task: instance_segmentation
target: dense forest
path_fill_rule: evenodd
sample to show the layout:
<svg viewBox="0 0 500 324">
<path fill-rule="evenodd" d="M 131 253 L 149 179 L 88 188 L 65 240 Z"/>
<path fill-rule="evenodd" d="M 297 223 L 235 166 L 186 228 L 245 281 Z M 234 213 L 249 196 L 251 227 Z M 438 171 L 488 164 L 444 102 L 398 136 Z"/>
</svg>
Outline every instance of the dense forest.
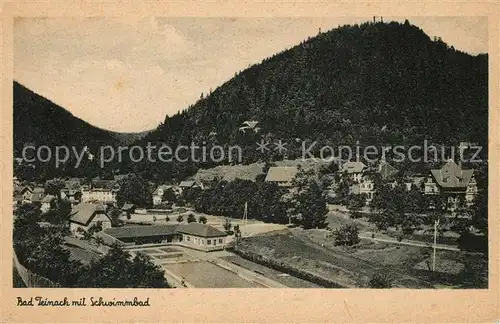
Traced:
<svg viewBox="0 0 500 324">
<path fill-rule="evenodd" d="M 438 38 L 431 39 L 419 28 L 407 21 L 402 23 L 369 22 L 359 25 L 346 25 L 317 35 L 235 74 L 233 78 L 207 94 L 201 94 L 200 99 L 188 108 L 172 116 L 167 116 L 157 128 L 134 144 L 166 143 L 174 147 L 180 144 L 200 143 L 227 145 L 237 144 L 245 148 L 243 164 L 266 159 L 280 159 L 284 156 L 259 156 L 254 144 L 262 139 L 281 139 L 289 143 L 287 158 L 298 157 L 300 140 L 315 141 L 324 145 L 354 145 L 358 140 L 361 145 L 399 145 L 422 144 L 424 139 L 431 143 L 455 145 L 462 141 L 475 142 L 487 148 L 488 132 L 488 54 L 473 56 L 455 49 Z M 125 163 L 112 166 L 126 172 L 142 172 L 147 178 L 160 180 L 181 179 L 195 172 L 197 168 L 210 168 L 214 163 Z M 34 119 L 28 115 L 26 120 L 41 132 L 56 132 L 51 136 L 63 142 L 71 138 L 67 135 L 57 135 L 58 127 L 49 128 L 39 119 Z M 245 132 L 238 130 L 248 120 L 258 121 L 258 132 Z M 80 134 L 100 139 L 109 136 L 94 129 Z M 24 128 L 16 127 L 16 143 L 27 136 L 21 136 Z M 22 104 L 15 103 L 15 110 Z"/>
<path fill-rule="evenodd" d="M 90 148 L 96 148 L 102 145 L 116 145 L 130 143 L 146 135 L 148 132 L 134 133 L 123 133 L 113 132 L 96 127 L 74 116 L 70 112 L 47 99 L 35 93 L 14 80 L 13 87 L 13 103 L 14 152 L 16 156 L 20 156 L 21 151 L 25 144 L 32 144 L 36 146 L 45 145 L 52 147 L 60 145 L 74 146 L 78 148 L 86 146 Z"/>
</svg>

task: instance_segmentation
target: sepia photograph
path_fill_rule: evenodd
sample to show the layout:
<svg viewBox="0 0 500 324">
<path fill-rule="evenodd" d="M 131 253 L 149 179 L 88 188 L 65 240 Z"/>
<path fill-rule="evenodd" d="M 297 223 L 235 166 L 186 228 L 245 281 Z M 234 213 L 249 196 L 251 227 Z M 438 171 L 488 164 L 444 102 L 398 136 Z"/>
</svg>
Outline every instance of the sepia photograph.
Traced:
<svg viewBox="0 0 500 324">
<path fill-rule="evenodd" d="M 364 17 L 273 17 L 269 18 L 221 17 L 145 17 L 126 19 L 107 17 L 58 18 L 20 17 L 13 21 L 13 251 L 13 288 L 249 288 L 488 289 L 488 138 L 489 96 L 488 17 L 368 16 Z M 100 305 L 123 306 L 145 302 L 134 300 L 93 300 Z"/>
</svg>

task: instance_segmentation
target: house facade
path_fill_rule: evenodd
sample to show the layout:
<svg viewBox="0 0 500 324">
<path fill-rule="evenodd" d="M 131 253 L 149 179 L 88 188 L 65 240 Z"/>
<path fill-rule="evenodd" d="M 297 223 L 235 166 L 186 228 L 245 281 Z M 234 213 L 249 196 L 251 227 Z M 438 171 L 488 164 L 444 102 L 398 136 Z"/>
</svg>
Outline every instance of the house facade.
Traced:
<svg viewBox="0 0 500 324">
<path fill-rule="evenodd" d="M 355 161 L 353 162 L 347 162 L 343 164 L 340 172 L 343 174 L 347 174 L 348 177 L 355 182 L 361 182 L 363 174 L 367 167 L 364 163 Z"/>
<path fill-rule="evenodd" d="M 156 206 L 161 204 L 165 201 L 163 201 L 163 196 L 166 191 L 171 189 L 175 191 L 173 186 L 169 185 L 161 185 L 157 187 L 153 193 L 152 197 L 153 199 L 153 205 Z"/>
<path fill-rule="evenodd" d="M 126 245 L 156 244 L 177 243 L 187 247 L 208 252 L 212 251 L 223 250 L 226 244 L 226 233 L 206 224 L 193 223 L 188 224 L 174 225 L 168 224 L 162 225 L 140 226 L 130 226 L 110 228 L 103 229 L 103 233 L 110 236 Z"/>
<path fill-rule="evenodd" d="M 70 222 L 70 231 L 76 236 L 80 236 L 79 229 L 87 231 L 91 226 L 99 222 L 101 222 L 103 229 L 112 227 L 110 218 L 106 214 L 106 207 L 102 204 L 96 203 L 82 202 L 74 207 L 71 213 Z"/>
<path fill-rule="evenodd" d="M 185 225 L 179 225 L 177 231 L 182 237 L 181 241 L 182 241 L 184 245 L 197 249 L 206 251 L 210 251 L 223 250 L 225 247 L 227 234 L 221 231 L 210 225 L 193 222 Z"/>
<path fill-rule="evenodd" d="M 447 197 L 450 209 L 456 208 L 461 198 L 464 199 L 467 205 L 471 205 L 478 191 L 477 184 L 474 175 L 474 170 L 470 169 L 463 169 L 452 160 L 450 159 L 439 169 L 432 169 L 425 179 L 424 188 L 424 193 L 428 195 L 441 195 Z"/>
<path fill-rule="evenodd" d="M 119 184 L 115 181 L 111 180 L 92 180 L 91 185 L 82 187 L 82 194 L 81 201 L 84 202 L 93 202 L 91 201 L 116 203 L 116 196 L 120 188 Z"/>
</svg>

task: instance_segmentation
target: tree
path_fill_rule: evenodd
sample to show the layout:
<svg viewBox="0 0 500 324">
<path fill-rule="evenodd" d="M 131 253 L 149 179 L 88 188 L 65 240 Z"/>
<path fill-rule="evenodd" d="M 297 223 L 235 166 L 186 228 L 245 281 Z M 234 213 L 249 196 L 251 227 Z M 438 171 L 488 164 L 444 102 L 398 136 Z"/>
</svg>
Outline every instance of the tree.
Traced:
<svg viewBox="0 0 500 324">
<path fill-rule="evenodd" d="M 98 261 L 94 261 L 87 266 L 83 267 L 77 282 L 76 286 L 82 287 L 105 288 L 169 288 L 168 284 L 164 276 L 164 271 L 158 266 L 153 264 L 147 256 L 139 253 L 131 260 L 130 253 L 123 251 L 119 246 L 114 245 L 106 255 Z"/>
<path fill-rule="evenodd" d="M 369 283 L 370 288 L 391 288 L 392 286 L 392 282 L 393 280 L 390 273 L 386 271 L 382 272 L 379 272 L 375 273 Z"/>
<path fill-rule="evenodd" d="M 196 218 L 195 218 L 194 214 L 190 213 L 187 218 L 187 222 L 189 223 L 196 222 Z"/>
<path fill-rule="evenodd" d="M 360 215 L 359 211 L 365 206 L 366 202 L 366 195 L 364 194 L 351 194 L 350 196 L 349 194 L 348 204 L 348 208 L 351 213 L 351 218 L 358 218 L 361 216 Z"/>
<path fill-rule="evenodd" d="M 121 226 L 123 222 L 119 218 L 122 213 L 123 212 L 119 209 L 115 207 L 111 207 L 108 211 L 107 214 L 110 218 L 112 226 L 115 227 Z"/>
<path fill-rule="evenodd" d="M 166 216 L 165 218 L 165 222 L 169 222 L 170 220 L 169 216 Z"/>
<path fill-rule="evenodd" d="M 231 218 L 227 217 L 225 217 L 223 226 L 226 232 L 229 232 L 230 231 L 232 226 L 231 222 Z"/>
<path fill-rule="evenodd" d="M 324 228 L 329 224 L 326 220 L 328 211 L 325 198 L 317 183 L 313 180 L 307 184 L 302 185 L 302 189 L 298 188 L 292 200 L 293 207 L 292 208 L 301 226 L 306 229 L 317 228 Z"/>
<path fill-rule="evenodd" d="M 45 184 L 45 188 L 44 190 L 46 194 L 48 194 L 52 195 L 56 197 L 57 197 L 59 201 L 61 198 L 61 191 L 64 187 L 65 189 L 65 182 L 59 179 L 55 179 L 51 180 L 48 180 Z"/>
<path fill-rule="evenodd" d="M 334 230 L 333 233 L 335 241 L 335 246 L 350 246 L 358 244 L 360 240 L 359 237 L 359 229 L 357 225 L 353 223 L 347 224 L 339 228 Z"/>
<path fill-rule="evenodd" d="M 199 223 L 206 224 L 207 222 L 207 218 L 203 215 L 202 214 L 199 218 Z"/>
<path fill-rule="evenodd" d="M 183 223 L 184 217 L 181 215 L 179 215 L 177 218 L 177 222 L 181 223 L 182 221 Z"/>
<path fill-rule="evenodd" d="M 177 196 L 173 189 L 173 188 L 170 187 L 166 189 L 165 190 L 162 197 L 162 201 L 164 202 L 166 201 L 174 203 L 177 202 Z"/>
<path fill-rule="evenodd" d="M 126 202 L 134 204 L 139 207 L 148 207 L 152 205 L 152 191 L 147 181 L 140 176 L 135 174 L 131 174 L 120 182 L 120 189 L 117 194 L 116 198 L 118 206 L 122 206 Z"/>
</svg>

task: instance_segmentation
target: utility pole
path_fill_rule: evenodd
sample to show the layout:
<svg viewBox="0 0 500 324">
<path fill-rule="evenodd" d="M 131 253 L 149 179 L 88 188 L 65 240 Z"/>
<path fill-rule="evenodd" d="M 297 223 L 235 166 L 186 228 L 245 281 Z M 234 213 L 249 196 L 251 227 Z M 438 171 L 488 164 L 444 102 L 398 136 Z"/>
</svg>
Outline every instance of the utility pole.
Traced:
<svg viewBox="0 0 500 324">
<path fill-rule="evenodd" d="M 432 269 L 433 273 L 435 271 L 436 257 L 436 249 L 437 233 L 437 229 L 439 222 L 439 217 L 434 223 L 434 238 L 433 255 L 433 262 Z"/>
</svg>

